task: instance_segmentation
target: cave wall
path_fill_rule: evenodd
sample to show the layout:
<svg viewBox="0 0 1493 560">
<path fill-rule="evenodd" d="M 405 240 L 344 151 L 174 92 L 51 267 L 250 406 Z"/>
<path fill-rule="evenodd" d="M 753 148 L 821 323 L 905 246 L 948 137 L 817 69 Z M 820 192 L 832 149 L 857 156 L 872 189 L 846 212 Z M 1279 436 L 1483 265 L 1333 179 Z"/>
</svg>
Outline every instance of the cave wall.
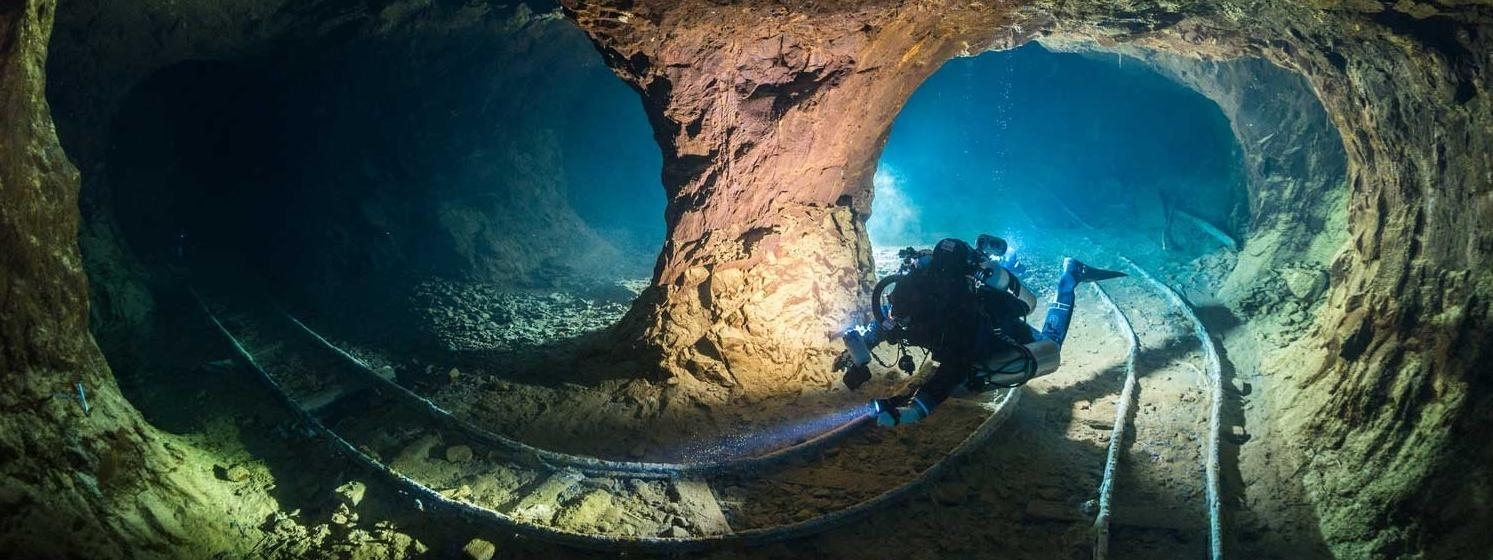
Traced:
<svg viewBox="0 0 1493 560">
<path fill-rule="evenodd" d="M 747 367 L 772 366 L 732 357 L 748 353 L 716 342 L 744 329 L 753 342 L 742 350 L 815 345 L 811 329 L 761 328 L 752 319 L 765 310 L 793 325 L 831 326 L 833 315 L 853 309 L 866 267 L 864 224 L 872 163 L 890 118 L 911 89 L 945 58 L 985 47 L 1016 44 L 1039 33 L 1211 58 L 1262 57 L 1303 74 L 1336 124 L 1348 157 L 1349 247 L 1332 264 L 1333 289 L 1311 335 L 1289 356 L 1276 356 L 1277 374 L 1295 380 L 1293 401 L 1284 412 L 1291 437 L 1281 445 L 1310 462 L 1308 481 L 1327 539 L 1345 556 L 1397 555 L 1412 550 L 1465 554 L 1488 540 L 1467 527 L 1487 526 L 1487 442 L 1466 443 L 1490 415 L 1487 338 L 1493 285 L 1488 266 L 1493 247 L 1488 85 L 1490 11 L 1487 5 L 1256 2 L 1166 3 L 1039 2 L 1015 7 L 956 2 L 834 2 L 805 7 L 763 1 L 724 6 L 705 2 L 618 2 L 571 0 L 564 3 L 622 76 L 644 92 L 665 154 L 665 186 L 670 196 L 670 235 L 651 298 L 635 308 L 627 325 L 673 369 L 689 375 L 725 370 L 711 380 L 742 381 Z M 783 248 L 815 256 L 820 278 L 841 277 L 839 290 L 807 297 L 819 283 L 792 279 L 802 262 L 777 260 Z M 789 217 L 804 211 L 839 213 L 849 219 L 812 225 Z M 777 373 L 765 383 L 798 384 L 807 376 Z M 1448 504 L 1446 517 L 1424 515 L 1434 504 Z"/>
<path fill-rule="evenodd" d="M 141 554 L 204 556 L 212 554 L 188 536 L 226 534 L 229 529 L 210 517 L 185 518 L 163 504 L 201 503 L 179 454 L 142 420 L 120 394 L 110 370 L 87 329 L 88 287 L 79 250 L 78 172 L 59 145 L 45 93 L 45 66 L 56 4 L 43 0 L 29 0 L 0 6 L 0 184 L 0 328 L 0 462 L 0 551 L 26 557 L 121 557 L 131 550 Z M 79 385 L 89 407 L 76 397 Z"/>
</svg>

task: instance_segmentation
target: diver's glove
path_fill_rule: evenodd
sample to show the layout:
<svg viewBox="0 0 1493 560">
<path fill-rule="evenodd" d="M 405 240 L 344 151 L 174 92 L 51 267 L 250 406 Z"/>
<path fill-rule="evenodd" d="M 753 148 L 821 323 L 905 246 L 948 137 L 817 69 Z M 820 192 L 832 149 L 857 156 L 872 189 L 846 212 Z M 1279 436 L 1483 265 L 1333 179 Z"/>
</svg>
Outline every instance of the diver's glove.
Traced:
<svg viewBox="0 0 1493 560">
<path fill-rule="evenodd" d="M 877 426 L 890 427 L 912 424 L 917 422 L 926 417 L 919 406 L 908 406 L 906 407 L 899 407 L 879 413 L 876 418 Z"/>
<path fill-rule="evenodd" d="M 896 406 L 889 400 L 884 400 L 873 401 L 873 408 L 876 412 L 876 422 L 878 426 L 886 427 L 913 424 L 927 417 L 928 413 L 920 403 L 914 400 L 908 402 L 903 406 Z"/>
</svg>

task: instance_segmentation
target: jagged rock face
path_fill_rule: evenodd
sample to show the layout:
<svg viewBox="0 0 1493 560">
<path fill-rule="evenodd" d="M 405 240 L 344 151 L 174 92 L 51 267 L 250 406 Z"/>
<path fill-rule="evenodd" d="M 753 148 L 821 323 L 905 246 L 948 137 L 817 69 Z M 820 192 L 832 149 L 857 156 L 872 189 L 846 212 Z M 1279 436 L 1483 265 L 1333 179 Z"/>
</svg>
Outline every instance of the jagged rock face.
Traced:
<svg viewBox="0 0 1493 560">
<path fill-rule="evenodd" d="M 821 3 L 813 9 L 764 1 L 723 5 L 706 2 L 568 2 L 564 3 L 622 76 L 644 92 L 665 155 L 671 229 L 654 289 L 624 324 L 675 373 L 741 386 L 749 392 L 817 377 L 805 369 L 750 372 L 785 359 L 827 355 L 828 343 L 813 331 L 832 329 L 865 289 L 866 239 L 863 230 L 871 165 L 891 117 L 911 87 L 946 57 L 991 43 L 1009 45 L 1035 32 L 1214 58 L 1258 56 L 1303 73 L 1342 134 L 1348 158 L 1350 242 L 1331 270 L 1334 281 L 1310 354 L 1289 421 L 1301 438 L 1323 437 L 1301 447 L 1321 471 L 1308 485 L 1318 497 L 1326 535 L 1345 555 L 1396 554 L 1413 545 L 1465 552 L 1432 541 L 1457 525 L 1412 520 L 1415 508 L 1457 497 L 1450 511 L 1487 518 L 1487 506 L 1463 488 L 1486 487 L 1488 446 L 1459 447 L 1457 441 L 1490 419 L 1490 381 L 1480 376 L 1493 358 L 1486 344 L 1490 316 L 1493 197 L 1489 197 L 1490 163 L 1490 11 L 1481 5 L 1378 4 L 1210 3 L 1181 8 L 1174 4 L 1073 2 L 1003 6 L 961 2 Z M 1284 219 L 1275 209 L 1292 196 L 1257 192 L 1258 220 Z M 784 252 L 809 255 L 818 269 L 802 272 L 803 260 L 778 258 Z M 1437 477 L 1470 465 L 1482 465 L 1473 477 Z M 745 297 L 716 297 L 722 284 Z M 1378 466 L 1348 471 L 1333 464 Z"/>
</svg>

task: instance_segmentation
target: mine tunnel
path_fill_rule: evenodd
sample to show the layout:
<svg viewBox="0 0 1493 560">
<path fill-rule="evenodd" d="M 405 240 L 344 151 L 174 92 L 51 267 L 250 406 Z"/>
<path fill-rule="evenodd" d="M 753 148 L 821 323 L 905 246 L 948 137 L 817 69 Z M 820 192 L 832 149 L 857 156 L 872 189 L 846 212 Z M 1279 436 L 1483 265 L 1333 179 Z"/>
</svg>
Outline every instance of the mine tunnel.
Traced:
<svg viewBox="0 0 1493 560">
<path fill-rule="evenodd" d="M 327 316 L 325 323 L 366 329 L 346 336 L 400 340 L 464 353 L 536 344 L 553 332 L 585 331 L 614 321 L 650 273 L 663 237 L 663 193 L 659 183 L 660 156 L 637 97 L 604 67 L 581 32 L 562 22 L 539 22 L 520 33 L 485 36 L 420 37 L 422 56 L 392 55 L 410 47 L 390 40 L 362 39 L 317 54 L 279 52 L 233 60 L 186 61 L 156 71 L 125 95 L 112 124 L 102 166 L 107 170 L 84 195 L 84 203 L 113 214 L 122 244 L 145 263 L 189 272 L 195 284 L 255 285 L 276 299 Z M 442 96 L 425 96 L 425 83 L 447 83 Z M 520 324 L 499 329 L 494 314 Z"/>
<path fill-rule="evenodd" d="M 1102 230 L 1101 236 L 1135 235 L 1152 243 L 1126 249 L 1135 255 L 1174 249 L 1195 258 L 1221 246 L 1232 251 L 1250 229 L 1250 206 L 1242 151 L 1223 111 L 1203 94 L 1169 78 L 1142 60 L 1098 51 L 1054 52 L 1034 43 L 1017 49 L 950 61 L 917 90 L 894 123 L 875 178 L 875 202 L 868 227 L 873 243 L 882 251 L 911 243 L 926 245 L 943 237 L 972 237 L 971 228 L 997 231 L 1018 249 L 1033 244 L 1071 244 L 1068 240 L 1053 242 L 1080 217 Z M 1244 86 L 1291 98 L 1317 113 L 1302 133 L 1330 138 L 1330 126 L 1304 85 L 1288 74 L 1260 66 L 1257 84 Z M 1342 194 L 1341 146 L 1324 145 L 1322 157 L 1339 163 L 1320 172 L 1323 196 L 1330 198 Z M 1177 210 L 1189 217 L 1177 225 Z"/>
<path fill-rule="evenodd" d="M 939 557 L 1014 558 L 1485 558 L 1490 550 L 1489 346 L 1493 112 L 1487 97 L 1492 11 L 1478 3 L 1073 3 L 708 1 L 112 3 L 89 0 L 22 0 L 0 12 L 0 308 L 3 312 L 0 466 L 0 556 L 244 558 Z"/>
</svg>

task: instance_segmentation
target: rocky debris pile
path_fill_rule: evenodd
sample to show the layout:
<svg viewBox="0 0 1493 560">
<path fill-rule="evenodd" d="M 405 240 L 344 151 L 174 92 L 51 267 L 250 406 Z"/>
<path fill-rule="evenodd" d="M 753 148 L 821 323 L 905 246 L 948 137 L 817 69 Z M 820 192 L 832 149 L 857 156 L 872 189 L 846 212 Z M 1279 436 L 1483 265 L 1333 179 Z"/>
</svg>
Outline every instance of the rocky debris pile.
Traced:
<svg viewBox="0 0 1493 560">
<path fill-rule="evenodd" d="M 646 281 L 630 280 L 592 287 L 556 290 L 517 290 L 489 284 L 430 279 L 417 284 L 411 296 L 413 307 L 427 330 L 449 351 L 509 351 L 542 345 L 553 341 L 571 338 L 606 328 L 621 318 Z"/>
<path fill-rule="evenodd" d="M 348 557 L 367 558 L 403 558 L 427 554 L 430 550 L 424 543 L 408 534 L 393 522 L 386 520 L 371 522 L 363 521 L 360 514 L 369 507 L 365 497 L 369 490 L 363 482 L 352 480 L 339 486 L 311 509 L 286 512 L 275 511 L 260 528 L 265 534 L 254 551 L 257 557 L 268 558 Z"/>
<path fill-rule="evenodd" d="M 1294 265 L 1281 268 L 1276 274 L 1265 277 L 1254 285 L 1238 302 L 1237 311 L 1250 318 L 1273 317 L 1284 328 L 1274 331 L 1266 331 L 1268 336 L 1277 336 L 1281 338 L 1280 342 L 1289 342 L 1302 336 L 1313 317 L 1312 311 L 1322 300 L 1328 286 L 1328 276 L 1326 270 L 1304 265 Z"/>
</svg>

